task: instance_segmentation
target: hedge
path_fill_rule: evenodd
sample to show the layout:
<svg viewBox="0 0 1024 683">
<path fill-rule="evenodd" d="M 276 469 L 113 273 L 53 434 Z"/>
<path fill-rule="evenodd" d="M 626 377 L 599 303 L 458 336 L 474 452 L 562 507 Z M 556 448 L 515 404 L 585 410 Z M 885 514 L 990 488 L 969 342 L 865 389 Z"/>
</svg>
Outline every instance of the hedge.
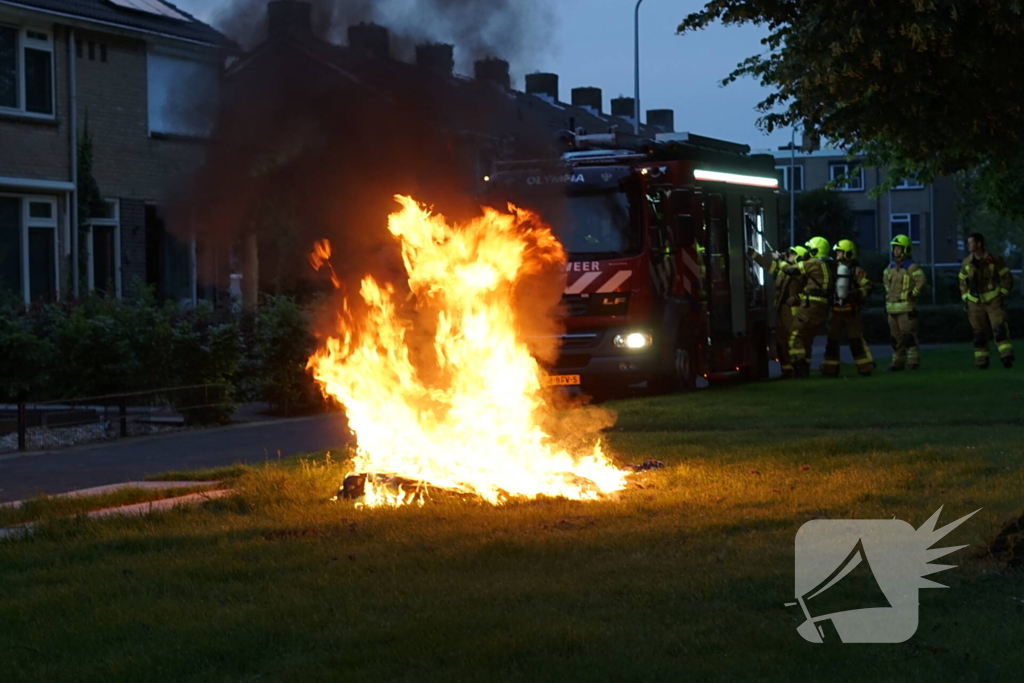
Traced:
<svg viewBox="0 0 1024 683">
<path fill-rule="evenodd" d="M 958 305 L 920 306 L 918 312 L 920 324 L 919 339 L 921 344 L 952 343 L 968 343 L 974 338 L 963 304 Z M 862 312 L 865 329 L 865 337 L 869 343 L 888 343 L 890 338 L 887 315 L 883 308 L 869 308 Z M 1007 315 L 1011 336 L 1024 333 L 1024 305 L 1014 303 L 1007 308 Z"/>
</svg>

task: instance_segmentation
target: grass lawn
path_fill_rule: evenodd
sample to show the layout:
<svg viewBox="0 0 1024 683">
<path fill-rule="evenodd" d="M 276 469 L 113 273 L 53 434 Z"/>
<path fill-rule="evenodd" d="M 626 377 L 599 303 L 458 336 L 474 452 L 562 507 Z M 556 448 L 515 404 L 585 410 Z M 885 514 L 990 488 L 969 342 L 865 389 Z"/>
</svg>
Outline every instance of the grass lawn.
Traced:
<svg viewBox="0 0 1024 683">
<path fill-rule="evenodd" d="M 924 371 L 850 379 L 773 382 L 611 404 L 621 415 L 608 437 L 609 448 L 622 463 L 657 458 L 668 466 L 642 475 L 618 499 L 592 503 L 545 500 L 496 507 L 445 499 L 420 508 L 363 511 L 329 499 L 346 469 L 336 454 L 236 470 L 238 495 L 195 508 L 141 518 L 45 520 L 33 538 L 0 542 L 0 681 L 142 681 L 535 680 L 986 681 L 1019 680 L 1024 666 L 1024 574 L 980 554 L 1004 523 L 1024 513 L 1024 369 L 974 371 L 969 347 L 926 353 Z M 799 638 L 800 611 L 782 604 L 794 600 L 793 537 L 804 522 L 816 518 L 903 519 L 918 527 L 943 504 L 942 524 L 982 507 L 940 545 L 972 544 L 942 561 L 959 567 L 930 577 L 951 588 L 920 591 L 920 628 L 910 641 L 896 645 L 812 645 Z"/>
</svg>

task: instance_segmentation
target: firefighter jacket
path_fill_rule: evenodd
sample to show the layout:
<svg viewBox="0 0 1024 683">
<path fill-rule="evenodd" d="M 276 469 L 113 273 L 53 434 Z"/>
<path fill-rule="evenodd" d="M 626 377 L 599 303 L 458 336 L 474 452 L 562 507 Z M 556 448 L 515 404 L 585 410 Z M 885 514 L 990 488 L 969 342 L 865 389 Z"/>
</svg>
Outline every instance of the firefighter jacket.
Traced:
<svg viewBox="0 0 1024 683">
<path fill-rule="evenodd" d="M 1012 289 L 1012 275 L 1004 260 L 999 256 L 986 252 L 980 259 L 971 254 L 963 260 L 959 275 L 959 284 L 962 297 L 965 302 L 987 303 L 1002 297 L 1007 297 Z"/>
<path fill-rule="evenodd" d="M 799 274 L 790 274 L 786 272 L 790 264 L 782 260 L 774 260 L 769 257 L 762 255 L 751 249 L 749 253 L 752 260 L 764 269 L 769 275 L 774 277 L 774 308 L 776 312 L 780 311 L 790 297 L 798 297 L 803 287 L 802 278 Z"/>
<path fill-rule="evenodd" d="M 834 277 L 833 272 L 834 262 L 830 259 L 811 258 L 811 259 L 799 262 L 795 266 L 783 269 L 787 274 L 804 276 L 804 280 L 799 297 L 803 306 L 815 303 L 829 304 Z"/>
<path fill-rule="evenodd" d="M 865 269 L 859 266 L 856 262 L 844 263 L 840 262 L 834 265 L 836 277 L 831 292 L 831 298 L 834 311 L 858 311 L 869 296 L 873 290 L 873 284 L 868 277 Z M 850 279 L 847 285 L 846 297 L 840 297 L 839 287 L 840 283 L 839 268 L 844 265 L 851 271 L 849 275 Z"/>
<path fill-rule="evenodd" d="M 927 286 L 927 282 L 923 269 L 910 258 L 906 257 L 898 261 L 894 260 L 883 272 L 883 282 L 886 292 L 886 307 L 887 313 L 892 314 L 910 313 L 916 310 L 916 302 Z"/>
</svg>

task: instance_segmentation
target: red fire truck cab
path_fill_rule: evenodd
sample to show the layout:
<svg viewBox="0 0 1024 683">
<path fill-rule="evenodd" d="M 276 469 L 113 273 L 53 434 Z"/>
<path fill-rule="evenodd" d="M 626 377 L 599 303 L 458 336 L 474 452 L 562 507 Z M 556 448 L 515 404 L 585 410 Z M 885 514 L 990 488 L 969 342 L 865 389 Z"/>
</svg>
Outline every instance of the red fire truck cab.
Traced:
<svg viewBox="0 0 1024 683">
<path fill-rule="evenodd" d="M 500 162 L 488 181 L 493 200 L 507 200 L 538 212 L 553 229 L 568 253 L 564 294 L 565 332 L 560 339 L 560 357 L 550 370 L 553 384 L 580 385 L 584 391 L 637 388 L 665 391 L 693 389 L 700 375 L 712 380 L 730 377 L 767 378 L 774 316 L 770 278 L 746 255 L 750 246 L 761 252 L 777 241 L 777 178 L 772 155 L 749 155 L 749 147 L 679 132 L 641 143 L 638 149 L 583 149 L 596 138 L 607 144 L 612 136 L 571 136 L 572 149 L 559 160 Z"/>
</svg>

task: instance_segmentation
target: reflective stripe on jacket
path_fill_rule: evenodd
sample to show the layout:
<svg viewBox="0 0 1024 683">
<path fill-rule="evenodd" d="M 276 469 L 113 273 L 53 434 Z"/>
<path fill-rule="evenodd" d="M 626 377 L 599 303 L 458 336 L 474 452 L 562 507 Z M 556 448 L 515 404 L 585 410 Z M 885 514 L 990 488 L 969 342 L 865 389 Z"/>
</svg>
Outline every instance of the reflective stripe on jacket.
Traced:
<svg viewBox="0 0 1024 683">
<path fill-rule="evenodd" d="M 908 313 L 916 310 L 916 301 L 923 293 L 927 287 L 927 281 L 923 269 L 911 259 L 905 258 L 901 261 L 893 261 L 883 273 L 883 283 L 886 290 L 886 311 L 891 314 Z"/>
<path fill-rule="evenodd" d="M 963 300 L 978 303 L 986 303 L 1001 297 L 1008 296 L 1012 288 L 1012 276 L 1005 262 L 1000 256 L 986 252 L 982 258 L 976 259 L 972 253 L 962 263 L 959 275 L 960 290 Z"/>
</svg>

